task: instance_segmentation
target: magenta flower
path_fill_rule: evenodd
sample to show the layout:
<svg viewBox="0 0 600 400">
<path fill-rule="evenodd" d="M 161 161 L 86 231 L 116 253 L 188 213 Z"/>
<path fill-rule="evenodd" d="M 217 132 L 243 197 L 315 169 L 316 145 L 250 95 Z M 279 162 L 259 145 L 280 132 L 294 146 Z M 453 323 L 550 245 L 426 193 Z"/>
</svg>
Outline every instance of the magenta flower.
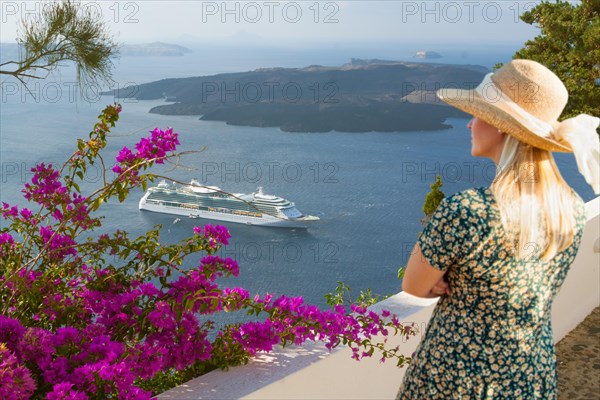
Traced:
<svg viewBox="0 0 600 400">
<path fill-rule="evenodd" d="M 17 400 L 29 398 L 35 390 L 36 386 L 29 370 L 24 366 L 20 364 L 14 354 L 7 348 L 5 344 L 0 342 L 0 398 L 7 400 Z"/>
<path fill-rule="evenodd" d="M 0 233 L 0 257 L 5 257 L 6 255 L 10 253 L 10 251 L 14 249 L 15 243 L 13 238 L 9 233 L 3 232 L 5 233 Z"/>
<path fill-rule="evenodd" d="M 156 163 L 163 163 L 167 152 L 176 150 L 176 146 L 180 144 L 178 137 L 178 133 L 173 133 L 173 129 L 169 128 L 165 131 L 160 130 L 159 128 L 155 128 L 151 133 L 151 136 L 147 138 L 142 138 L 140 142 L 136 144 L 137 156 L 143 159 L 156 159 Z"/>
<path fill-rule="evenodd" d="M 5 219 L 11 217 L 17 217 L 19 212 L 17 206 L 15 206 L 11 207 L 8 203 L 4 202 L 2 203 L 3 205 L 2 214 Z"/>
<path fill-rule="evenodd" d="M 174 133 L 172 127 L 164 131 L 156 127 L 149 137 L 143 138 L 135 145 L 136 153 L 134 154 L 129 148 L 125 147 L 121 150 L 116 158 L 117 164 L 111 169 L 116 173 L 120 174 L 125 170 L 133 166 L 138 162 L 143 161 L 153 161 L 162 165 L 169 152 L 174 152 L 180 143 L 178 139 L 178 133 Z M 131 174 L 137 177 L 137 171 L 132 171 Z"/>
<path fill-rule="evenodd" d="M 25 208 L 23 208 L 20 212 L 21 216 L 25 222 L 31 219 L 33 215 L 31 211 L 29 209 Z"/>
<path fill-rule="evenodd" d="M 47 167 L 43 162 L 30 170 L 34 173 L 32 180 L 32 184 L 26 183 L 23 192 L 26 199 L 37 203 L 47 208 L 52 210 L 60 204 L 67 204 L 71 202 L 70 197 L 65 186 L 62 185 L 59 172 L 55 170 L 50 163 Z"/>
<path fill-rule="evenodd" d="M 17 357 L 21 357 L 18 351 L 18 343 L 20 342 L 21 338 L 25 332 L 25 328 L 22 326 L 18 320 L 6 317 L 4 315 L 0 315 L 0 343 L 5 343 L 9 351 L 15 352 Z"/>
<path fill-rule="evenodd" d="M 48 247 L 50 257 L 56 259 L 63 260 L 67 255 L 77 256 L 76 243 L 71 237 L 54 232 L 50 226 L 41 226 L 39 231 L 43 241 L 44 245 Z"/>
<path fill-rule="evenodd" d="M 87 400 L 90 398 L 83 393 L 72 389 L 74 385 L 68 382 L 64 382 L 54 385 L 52 392 L 48 392 L 46 399 L 49 400 Z"/>
<path fill-rule="evenodd" d="M 200 268 L 202 269 L 204 276 L 211 277 L 211 281 L 218 277 L 222 276 L 225 274 L 229 275 L 238 276 L 239 274 L 239 267 L 238 263 L 234 260 L 230 258 L 224 259 L 218 256 L 213 255 L 209 255 L 202 258 L 200 262 Z"/>
<path fill-rule="evenodd" d="M 198 235 L 202 235 L 208 239 L 211 247 L 215 248 L 219 245 L 228 245 L 229 241 L 228 240 L 231 236 L 229 232 L 226 227 L 218 225 L 212 226 L 212 224 L 207 224 L 202 227 L 197 227 L 197 226 L 193 228 L 194 233 Z"/>
<path fill-rule="evenodd" d="M 135 160 L 136 156 L 134 156 L 130 149 L 126 147 L 124 147 L 116 158 L 116 161 L 120 163 L 131 163 Z"/>
</svg>

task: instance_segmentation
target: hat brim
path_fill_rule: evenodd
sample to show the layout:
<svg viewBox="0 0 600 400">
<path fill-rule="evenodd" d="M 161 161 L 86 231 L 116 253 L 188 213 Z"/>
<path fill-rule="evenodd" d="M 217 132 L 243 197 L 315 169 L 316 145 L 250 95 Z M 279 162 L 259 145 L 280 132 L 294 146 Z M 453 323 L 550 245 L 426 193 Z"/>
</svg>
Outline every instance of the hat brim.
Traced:
<svg viewBox="0 0 600 400">
<path fill-rule="evenodd" d="M 563 144 L 551 139 L 542 137 L 530 131 L 527 127 L 527 123 L 502 108 L 498 103 L 487 101 L 474 90 L 469 90 L 449 88 L 438 89 L 436 94 L 440 99 L 450 105 L 476 117 L 499 129 L 503 132 L 510 134 L 519 140 L 535 147 L 554 152 L 573 152 L 572 148 L 567 144 Z"/>
</svg>

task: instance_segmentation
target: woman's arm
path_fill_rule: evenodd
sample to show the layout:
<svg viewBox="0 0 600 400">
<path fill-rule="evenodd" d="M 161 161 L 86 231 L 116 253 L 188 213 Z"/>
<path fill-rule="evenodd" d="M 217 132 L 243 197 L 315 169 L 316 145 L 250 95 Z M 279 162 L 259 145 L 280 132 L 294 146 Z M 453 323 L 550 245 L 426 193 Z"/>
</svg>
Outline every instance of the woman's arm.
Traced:
<svg viewBox="0 0 600 400">
<path fill-rule="evenodd" d="M 430 298 L 438 297 L 444 294 L 450 294 L 448 283 L 443 280 L 446 271 L 441 271 L 431 266 L 422 254 L 418 242 L 414 248 L 405 271 L 402 283 L 402 290 L 417 297 Z"/>
</svg>

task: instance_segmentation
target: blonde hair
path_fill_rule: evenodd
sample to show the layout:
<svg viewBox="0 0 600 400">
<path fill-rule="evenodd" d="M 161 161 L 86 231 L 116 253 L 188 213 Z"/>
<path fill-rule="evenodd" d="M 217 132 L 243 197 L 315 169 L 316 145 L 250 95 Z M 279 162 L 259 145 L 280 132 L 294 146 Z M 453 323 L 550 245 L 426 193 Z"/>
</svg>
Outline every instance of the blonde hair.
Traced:
<svg viewBox="0 0 600 400">
<path fill-rule="evenodd" d="M 513 244 L 516 258 L 520 260 L 533 261 L 539 259 L 546 261 L 551 259 L 559 252 L 570 246 L 574 237 L 575 222 L 574 195 L 569 185 L 565 182 L 558 169 L 551 152 L 537 148 L 522 142 L 510 135 L 507 135 L 497 169 L 496 176 L 490 187 L 498 204 L 505 232 Z"/>
</svg>

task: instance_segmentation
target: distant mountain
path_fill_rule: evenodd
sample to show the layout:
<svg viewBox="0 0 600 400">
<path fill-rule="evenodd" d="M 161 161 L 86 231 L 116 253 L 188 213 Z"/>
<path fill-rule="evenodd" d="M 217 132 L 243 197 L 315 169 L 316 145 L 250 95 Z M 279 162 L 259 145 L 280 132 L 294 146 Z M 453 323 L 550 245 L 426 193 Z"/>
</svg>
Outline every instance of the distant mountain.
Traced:
<svg viewBox="0 0 600 400">
<path fill-rule="evenodd" d="M 160 42 L 152 42 L 154 43 L 140 44 L 126 44 L 119 48 L 119 52 L 121 56 L 133 56 L 137 57 L 150 56 L 161 56 L 166 57 L 179 56 L 183 56 L 188 53 L 192 53 L 192 50 L 182 46 Z M 18 59 L 19 55 L 19 45 L 16 43 L 0 43 L 0 59 L 4 60 L 9 59 Z"/>
<path fill-rule="evenodd" d="M 140 57 L 149 56 L 159 56 L 163 57 L 182 56 L 193 51 L 182 46 L 160 42 L 152 42 L 154 43 L 142 44 L 135 44 L 123 45 L 119 50 L 120 54 L 125 57 L 130 56 Z"/>
<path fill-rule="evenodd" d="M 485 67 L 469 65 L 457 65 L 375 60 L 352 59 L 349 63 L 336 67 L 313 65 L 303 68 L 263 68 L 247 72 L 233 73 L 188 78 L 168 79 L 125 88 L 112 92 L 105 92 L 121 98 L 133 98 L 144 100 L 167 98 L 175 103 L 152 108 L 149 112 L 166 115 L 200 115 L 202 120 L 222 121 L 234 125 L 280 127 L 283 131 L 298 132 L 324 132 L 333 130 L 351 132 L 436 130 L 446 128 L 446 118 L 466 115 L 442 102 L 435 95 L 435 90 L 446 87 L 473 88 L 489 70 Z"/>
</svg>

